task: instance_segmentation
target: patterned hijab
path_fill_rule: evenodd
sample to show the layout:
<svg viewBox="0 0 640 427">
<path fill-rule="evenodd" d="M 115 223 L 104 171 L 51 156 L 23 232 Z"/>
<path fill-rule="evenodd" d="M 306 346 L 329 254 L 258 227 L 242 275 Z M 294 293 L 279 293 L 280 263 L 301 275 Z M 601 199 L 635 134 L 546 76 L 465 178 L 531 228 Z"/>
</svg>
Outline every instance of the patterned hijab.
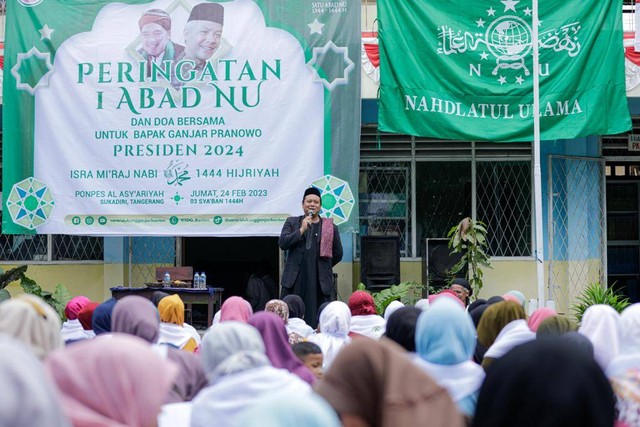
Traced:
<svg viewBox="0 0 640 427">
<path fill-rule="evenodd" d="M 93 340 L 84 340 L 50 355 L 45 363 L 49 373 L 57 385 L 61 394 L 65 411 L 75 426 L 110 427 L 146 427 L 154 425 L 162 404 L 177 374 L 177 367 L 171 362 L 156 354 L 146 342 L 139 338 L 122 334 L 114 334 L 109 337 L 98 337 Z"/>
<path fill-rule="evenodd" d="M 291 348 L 285 326 L 281 318 L 275 314 L 268 311 L 263 311 L 255 314 L 250 318 L 248 323 L 257 329 L 260 333 L 264 342 L 266 354 L 274 367 L 285 369 L 301 378 L 303 380 L 312 385 L 315 381 L 315 376 L 310 372 L 296 355 Z"/>
<path fill-rule="evenodd" d="M 409 359 L 402 348 L 384 338 L 378 341 L 363 338 L 355 340 L 342 350 L 315 389 L 318 394 L 326 399 L 339 415 L 348 414 L 355 415 L 361 418 L 371 427 L 414 426 L 417 420 L 429 420 L 427 425 L 447 427 L 463 426 L 463 420 L 446 390 L 440 386 Z"/>
<path fill-rule="evenodd" d="M 253 313 L 250 303 L 242 298 L 237 296 L 234 296 L 227 298 L 221 307 L 220 313 L 220 322 L 231 321 L 236 321 L 246 323 Z"/>
<path fill-rule="evenodd" d="M 285 325 L 288 323 L 289 316 L 289 312 L 288 305 L 282 300 L 276 299 L 272 299 L 266 303 L 265 307 L 265 311 L 274 313 L 280 317 L 283 321 Z"/>
<path fill-rule="evenodd" d="M 139 337 L 152 344 L 157 343 L 159 336 L 159 325 L 160 321 L 158 311 L 151 301 L 143 297 L 132 295 L 121 299 L 113 310 L 112 321 L 112 332 L 119 332 Z"/>
<path fill-rule="evenodd" d="M 70 427 L 70 424 L 61 407 L 57 392 L 46 375 L 42 364 L 27 347 L 7 335 L 0 334 L 0 382 L 5 390 L 0 401 L 0 425 L 9 427 L 36 426 L 59 427 Z"/>
<path fill-rule="evenodd" d="M 79 311 L 91 302 L 88 297 L 82 296 L 76 296 L 70 300 L 67 304 L 65 308 L 65 315 L 68 320 L 73 320 L 77 319 Z"/>
<path fill-rule="evenodd" d="M 171 295 L 161 299 L 158 305 L 158 310 L 161 322 L 173 324 L 180 326 L 184 326 L 184 304 L 179 295 Z"/>
<path fill-rule="evenodd" d="M 0 331 L 15 338 L 31 349 L 37 357 L 43 359 L 51 352 L 63 346 L 63 342 L 61 334 L 61 322 L 57 313 L 39 297 L 32 295 L 24 294 L 0 303 Z"/>
</svg>

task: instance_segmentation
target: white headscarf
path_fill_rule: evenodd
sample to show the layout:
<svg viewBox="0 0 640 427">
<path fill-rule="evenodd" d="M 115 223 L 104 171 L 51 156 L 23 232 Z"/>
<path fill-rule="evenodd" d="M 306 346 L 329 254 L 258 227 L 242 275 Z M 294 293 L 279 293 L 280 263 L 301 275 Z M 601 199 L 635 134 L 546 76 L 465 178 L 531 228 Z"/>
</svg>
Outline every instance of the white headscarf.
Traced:
<svg viewBox="0 0 640 427">
<path fill-rule="evenodd" d="M 212 325 L 202 340 L 200 353 L 202 358 L 202 362 L 210 384 L 215 383 L 217 379 L 223 376 L 270 364 L 265 352 L 265 346 L 259 331 L 250 325 L 234 321 L 229 321 Z"/>
<path fill-rule="evenodd" d="M 386 308 L 384 313 L 384 317 L 385 323 L 389 318 L 391 314 L 392 314 L 397 310 L 405 306 L 403 303 L 397 300 L 393 300 Z"/>
<path fill-rule="evenodd" d="M 368 315 L 352 315 L 350 327 L 350 331 L 373 339 L 379 339 L 386 332 L 386 320 L 382 317 L 376 314 L 372 314 Z"/>
<path fill-rule="evenodd" d="M 316 344 L 321 348 L 323 355 L 323 367 L 325 370 L 329 367 L 336 356 L 343 347 L 351 342 L 351 338 L 348 336 L 352 316 L 349 307 L 344 302 L 338 301 L 334 301 L 327 305 L 320 315 L 320 333 L 309 337 L 308 341 Z"/>
<path fill-rule="evenodd" d="M 503 328 L 485 354 L 484 357 L 497 359 L 503 356 L 515 347 L 526 342 L 531 341 L 536 339 L 536 334 L 531 331 L 528 326 L 526 320 L 522 319 L 512 321 L 505 326 Z"/>
<path fill-rule="evenodd" d="M 281 392 L 302 393 L 311 393 L 311 387 L 296 376 L 283 369 L 277 369 L 270 365 L 260 333 L 250 325 L 232 321 L 228 321 L 213 325 L 202 340 L 201 353 L 203 363 L 210 385 L 199 393 L 193 401 L 191 420 L 191 427 L 207 427 L 215 418 L 217 427 L 235 426 L 239 414 L 248 407 L 264 398 Z"/>
<path fill-rule="evenodd" d="M 609 364 L 620 352 L 620 315 L 610 306 L 602 304 L 598 304 L 587 308 L 583 315 L 581 325 L 578 332 L 587 337 L 592 342 L 594 349 L 594 357 L 603 370 L 606 370 Z"/>
<path fill-rule="evenodd" d="M 634 368 L 640 369 L 640 304 L 636 303 L 626 308 L 620 315 L 620 332 L 621 346 L 619 354 L 611 361 L 606 370 L 607 377 L 624 374 L 626 370 Z"/>
<path fill-rule="evenodd" d="M 415 303 L 415 307 L 424 311 L 429 309 L 429 304 L 430 304 L 428 299 L 426 297 L 425 299 L 421 299 L 419 300 Z"/>
<path fill-rule="evenodd" d="M 306 323 L 303 319 L 299 318 L 289 318 L 286 326 L 288 334 L 292 333 L 296 333 L 304 338 L 306 338 L 315 333 L 315 331 L 308 325 Z"/>
<path fill-rule="evenodd" d="M 64 342 L 78 340 L 95 338 L 95 333 L 91 330 L 85 330 L 78 319 L 74 319 L 65 321 L 62 325 L 61 332 L 61 337 Z"/>
<path fill-rule="evenodd" d="M 0 303 L 0 331 L 5 333 L 17 339 L 30 348 L 36 356 L 42 359 L 51 352 L 63 346 L 62 338 L 60 333 L 61 327 L 60 318 L 53 308 L 36 296 L 26 294 Z"/>
<path fill-rule="evenodd" d="M 71 426 L 63 411 L 55 389 L 46 375 L 42 364 L 25 345 L 4 334 L 0 334 L 0 381 L 5 391 L 0 402 L 0 426 L 34 426 L 67 427 Z"/>
</svg>

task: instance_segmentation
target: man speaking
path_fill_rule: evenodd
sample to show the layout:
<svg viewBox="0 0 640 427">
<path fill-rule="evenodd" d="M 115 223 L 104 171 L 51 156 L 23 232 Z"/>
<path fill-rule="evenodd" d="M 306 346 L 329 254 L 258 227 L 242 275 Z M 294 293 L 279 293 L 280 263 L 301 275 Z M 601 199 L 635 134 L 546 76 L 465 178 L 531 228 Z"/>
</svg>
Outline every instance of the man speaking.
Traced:
<svg viewBox="0 0 640 427">
<path fill-rule="evenodd" d="M 336 287 L 333 277 L 332 267 L 342 260 L 343 250 L 338 229 L 331 219 L 318 217 L 322 203 L 320 191 L 314 187 L 309 187 L 304 193 L 302 204 L 304 215 L 287 218 L 282 230 L 279 240 L 279 246 L 282 250 L 287 251 L 285 265 L 281 285 L 281 297 L 291 294 L 299 295 L 305 301 L 305 322 L 315 328 L 317 321 L 317 309 L 322 303 L 336 299 Z"/>
</svg>

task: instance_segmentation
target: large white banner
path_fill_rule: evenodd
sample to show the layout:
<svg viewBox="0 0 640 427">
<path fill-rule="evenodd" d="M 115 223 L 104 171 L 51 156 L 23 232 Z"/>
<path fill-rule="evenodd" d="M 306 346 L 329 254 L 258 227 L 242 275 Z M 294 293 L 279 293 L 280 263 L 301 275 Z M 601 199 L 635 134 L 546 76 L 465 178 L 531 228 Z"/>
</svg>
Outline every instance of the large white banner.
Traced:
<svg viewBox="0 0 640 427">
<path fill-rule="evenodd" d="M 8 160 L 33 156 L 32 164 L 4 175 L 3 232 L 68 233 L 72 234 L 277 235 L 286 216 L 299 213 L 303 190 L 313 184 L 323 191 L 324 215 L 347 224 L 356 199 L 351 190 L 357 176 L 358 155 L 349 138 L 357 138 L 360 117 L 344 120 L 343 103 L 359 106 L 357 61 L 359 44 L 359 28 L 353 28 L 353 37 L 338 36 L 341 25 L 354 25 L 355 3 L 332 9 L 295 6 L 293 18 L 265 1 L 240 0 L 218 3 L 163 0 L 153 2 L 105 3 L 86 6 L 80 15 L 94 21 L 83 31 L 72 33 L 67 27 L 69 1 L 44 0 L 32 6 L 16 0 L 12 5 L 18 12 L 8 17 L 21 41 L 7 46 L 7 68 L 11 67 L 12 80 L 5 80 L 5 172 Z M 32 117 L 31 129 L 6 132 L 10 117 Z M 291 30 L 291 19 L 299 23 L 300 31 Z M 29 46 L 35 32 L 42 39 Z M 26 14 L 41 9 L 43 15 Z"/>
</svg>

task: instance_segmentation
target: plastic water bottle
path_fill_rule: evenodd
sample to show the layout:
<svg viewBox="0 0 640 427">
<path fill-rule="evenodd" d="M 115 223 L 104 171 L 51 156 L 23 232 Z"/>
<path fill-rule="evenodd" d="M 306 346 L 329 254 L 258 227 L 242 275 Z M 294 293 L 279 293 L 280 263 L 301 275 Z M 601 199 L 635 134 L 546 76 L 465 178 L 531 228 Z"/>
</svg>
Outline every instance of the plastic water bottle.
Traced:
<svg viewBox="0 0 640 427">
<path fill-rule="evenodd" d="M 196 272 L 193 278 L 193 283 L 192 287 L 195 289 L 199 288 L 200 280 L 200 274 L 197 272 Z"/>
<path fill-rule="evenodd" d="M 200 286 L 202 289 L 206 289 L 207 287 L 206 280 L 206 276 L 205 272 L 202 272 L 200 275 Z"/>
<path fill-rule="evenodd" d="M 170 287 L 171 282 L 171 278 L 169 272 L 165 272 L 163 278 L 163 286 L 166 287 Z"/>
</svg>

